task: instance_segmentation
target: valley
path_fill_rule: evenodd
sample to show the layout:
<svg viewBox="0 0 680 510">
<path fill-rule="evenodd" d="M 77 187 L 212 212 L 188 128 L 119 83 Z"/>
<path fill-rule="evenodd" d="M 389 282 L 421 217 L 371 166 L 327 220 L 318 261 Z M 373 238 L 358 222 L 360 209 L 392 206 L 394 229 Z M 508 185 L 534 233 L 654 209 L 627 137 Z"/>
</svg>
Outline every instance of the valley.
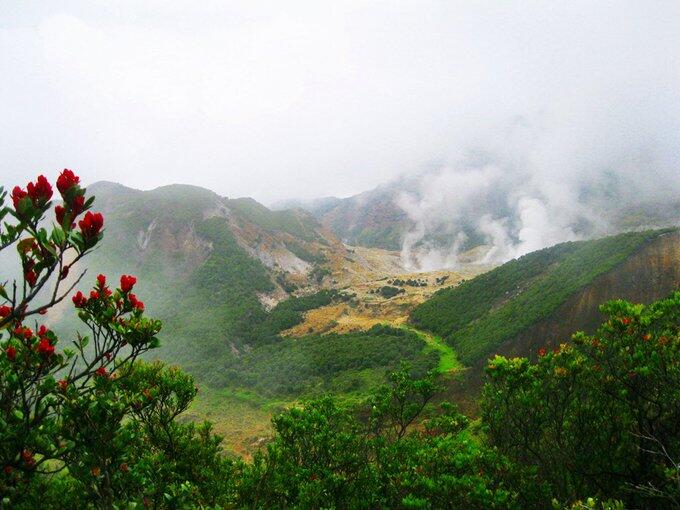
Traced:
<svg viewBox="0 0 680 510">
<path fill-rule="evenodd" d="M 333 231 L 302 209 L 272 211 L 250 199 L 228 199 L 198 187 L 170 186 L 142 192 L 107 182 L 90 186 L 108 219 L 103 248 L 92 255 L 89 265 L 104 273 L 135 273 L 144 283 L 139 291 L 150 311 L 164 321 L 160 348 L 151 356 L 180 366 L 196 378 L 201 390 L 183 419 L 193 421 L 210 420 L 231 453 L 249 457 L 270 436 L 272 416 L 309 399 L 330 393 L 346 403 L 360 402 L 384 381 L 385 373 L 406 361 L 417 374 L 433 369 L 444 375 L 446 395 L 475 416 L 485 359 L 496 352 L 534 356 L 539 347 L 557 345 L 578 329 L 589 329 L 599 322 L 598 304 L 616 296 L 650 303 L 680 286 L 680 242 L 677 231 L 641 231 L 598 240 L 565 243 L 529 254 L 502 265 L 482 264 L 488 247 L 478 246 L 458 255 L 456 268 L 415 273 L 401 252 L 382 247 L 344 244 Z M 55 328 L 66 332 L 77 327 L 65 303 L 52 318 Z"/>
</svg>

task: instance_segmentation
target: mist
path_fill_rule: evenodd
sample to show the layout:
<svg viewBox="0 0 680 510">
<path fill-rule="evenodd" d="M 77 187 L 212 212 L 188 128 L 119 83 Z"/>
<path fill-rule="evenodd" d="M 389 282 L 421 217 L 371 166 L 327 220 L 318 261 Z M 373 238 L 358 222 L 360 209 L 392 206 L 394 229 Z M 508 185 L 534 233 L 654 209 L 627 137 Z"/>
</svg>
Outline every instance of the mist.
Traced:
<svg viewBox="0 0 680 510">
<path fill-rule="evenodd" d="M 499 262 L 550 243 L 612 231 L 610 211 L 638 203 L 678 198 L 680 130 L 680 4 L 676 2 L 438 2 L 224 2 L 152 1 L 28 3 L 16 0 L 0 4 L 0 104 L 0 149 L 3 185 L 24 182 L 40 173 L 54 176 L 63 167 L 73 168 L 88 182 L 110 179 L 141 190 L 176 182 L 203 186 L 228 197 L 251 196 L 267 204 L 283 199 L 353 195 L 403 175 L 411 175 L 410 186 L 397 200 L 415 225 L 404 240 L 404 259 L 415 268 L 454 265 L 475 234 L 490 247 L 483 260 Z"/>
<path fill-rule="evenodd" d="M 410 189 L 400 193 L 395 201 L 407 214 L 415 226 L 405 235 L 402 251 L 404 262 L 413 269 L 427 270 L 456 266 L 460 261 L 460 255 L 471 241 L 484 244 L 487 250 L 473 255 L 473 260 L 482 263 L 499 263 L 560 242 L 611 234 L 621 230 L 626 217 L 639 209 L 674 208 L 666 219 L 671 222 L 680 220 L 680 182 L 678 168 L 678 144 L 675 135 L 680 127 L 672 96 L 658 96 L 655 100 L 660 111 L 664 109 L 671 114 L 655 118 L 647 111 L 617 109 L 610 112 L 609 124 L 599 125 L 566 116 L 558 120 L 542 115 L 539 119 L 517 118 L 469 143 L 468 148 L 446 163 L 408 179 Z"/>
</svg>

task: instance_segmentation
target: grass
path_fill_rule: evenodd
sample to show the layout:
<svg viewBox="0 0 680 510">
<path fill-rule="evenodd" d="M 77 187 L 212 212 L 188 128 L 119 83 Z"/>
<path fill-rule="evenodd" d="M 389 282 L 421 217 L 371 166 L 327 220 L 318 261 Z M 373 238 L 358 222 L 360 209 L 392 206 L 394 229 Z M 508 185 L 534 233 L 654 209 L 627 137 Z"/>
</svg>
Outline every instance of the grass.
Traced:
<svg viewBox="0 0 680 510">
<path fill-rule="evenodd" d="M 439 356 L 439 361 L 437 369 L 440 373 L 447 373 L 464 368 L 460 362 L 454 349 L 450 346 L 439 336 L 426 332 L 418 330 L 411 326 L 407 325 L 393 326 L 408 331 L 416 335 L 426 343 L 426 351 L 436 351 Z"/>
</svg>

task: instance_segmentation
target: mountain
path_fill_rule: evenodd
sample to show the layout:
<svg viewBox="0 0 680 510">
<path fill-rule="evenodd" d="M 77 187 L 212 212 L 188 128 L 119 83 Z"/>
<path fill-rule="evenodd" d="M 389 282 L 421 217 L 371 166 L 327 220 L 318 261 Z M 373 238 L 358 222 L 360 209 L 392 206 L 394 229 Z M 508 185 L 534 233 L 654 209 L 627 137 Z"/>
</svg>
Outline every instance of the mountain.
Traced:
<svg viewBox="0 0 680 510">
<path fill-rule="evenodd" d="M 163 320 L 162 346 L 152 355 L 180 365 L 210 387 L 249 390 L 261 397 L 294 397 L 331 388 L 339 392 L 357 392 L 379 383 L 386 369 L 406 360 L 423 371 L 437 363 L 437 357 L 418 335 L 386 327 L 339 336 L 334 340 L 307 333 L 294 341 L 281 338 L 280 333 L 301 323 L 306 310 L 352 301 L 351 295 L 335 290 L 354 282 L 381 278 L 397 268 L 392 253 L 349 249 L 307 212 L 300 210 L 273 211 L 249 198 L 228 199 L 196 186 L 171 185 L 144 192 L 105 181 L 88 186 L 88 193 L 96 197 L 95 208 L 106 216 L 104 241 L 86 261 L 86 267 L 113 277 L 122 274 L 135 274 L 140 279 L 136 292 L 145 302 L 149 314 Z M 77 328 L 77 322 L 65 312 L 60 328 Z"/>
<path fill-rule="evenodd" d="M 227 358 L 232 358 L 264 337 L 270 310 L 293 295 L 308 295 L 317 293 L 328 286 L 328 260 L 344 256 L 346 249 L 310 215 L 302 211 L 272 211 L 251 199 L 229 199 L 199 187 L 179 185 L 166 186 L 148 191 L 141 191 L 103 181 L 89 186 L 88 193 L 96 197 L 95 209 L 103 212 L 106 219 L 104 241 L 85 262 L 86 266 L 115 278 L 121 274 L 136 274 L 139 279 L 138 294 L 152 314 L 164 320 L 163 346 L 158 353 L 160 357 L 181 364 L 200 377 Z M 89 283 L 94 275 L 89 275 L 84 281 Z"/>
<path fill-rule="evenodd" d="M 418 328 L 441 335 L 458 353 L 464 363 L 472 365 L 499 351 L 517 354 L 532 354 L 540 347 L 567 340 L 570 333 L 580 329 L 591 330 L 601 321 L 596 306 L 610 299 L 625 299 L 641 302 L 649 302 L 662 298 L 680 286 L 680 231 L 676 229 L 628 233 L 596 240 L 564 243 L 528 254 L 454 287 L 441 290 L 411 312 L 410 322 Z"/>
<path fill-rule="evenodd" d="M 315 200 L 282 202 L 278 206 L 297 207 L 309 212 L 338 237 L 348 244 L 401 251 L 414 269 L 431 270 L 454 266 L 460 261 L 459 254 L 477 247 L 486 247 L 480 251 L 481 260 L 488 262 L 503 262 L 522 254 L 566 240 L 591 239 L 626 231 L 668 227 L 680 224 L 680 201 L 670 189 L 665 194 L 637 191 L 610 174 L 591 185 L 570 183 L 559 198 L 555 196 L 555 182 L 537 184 L 521 180 L 506 180 L 507 174 L 495 167 L 492 159 L 477 155 L 461 170 L 439 168 L 401 177 L 371 190 L 346 198 L 326 198 Z"/>
<path fill-rule="evenodd" d="M 488 357 L 496 353 L 511 356 L 535 356 L 540 348 L 550 349 L 570 340 L 571 334 L 580 330 L 592 333 L 603 319 L 598 306 L 611 299 L 624 299 L 640 303 L 649 303 L 667 296 L 680 287 L 680 229 L 659 230 L 628 233 L 596 240 L 564 243 L 523 256 L 454 287 L 442 289 L 412 311 L 409 321 L 413 326 L 442 336 L 465 364 L 471 367 L 463 393 L 477 390 L 481 382 L 480 373 Z"/>
<path fill-rule="evenodd" d="M 278 209 L 291 208 L 305 209 L 344 242 L 351 245 L 397 250 L 401 249 L 403 237 L 412 224 L 404 210 L 397 205 L 396 198 L 403 188 L 401 180 L 346 198 L 327 197 L 313 200 L 292 200 L 279 202 L 274 206 Z"/>
</svg>

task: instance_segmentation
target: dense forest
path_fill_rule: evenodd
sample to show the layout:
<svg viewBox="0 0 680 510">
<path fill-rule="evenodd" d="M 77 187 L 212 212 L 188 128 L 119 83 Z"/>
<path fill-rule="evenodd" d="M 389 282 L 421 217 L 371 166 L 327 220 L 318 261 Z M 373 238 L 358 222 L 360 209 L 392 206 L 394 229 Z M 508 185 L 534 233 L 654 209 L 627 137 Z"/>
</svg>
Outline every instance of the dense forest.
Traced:
<svg viewBox="0 0 680 510">
<path fill-rule="evenodd" d="M 480 418 L 466 417 L 440 396 L 441 380 L 434 368 L 439 358 L 414 331 L 378 326 L 361 333 L 282 339 L 277 333 L 299 322 L 303 311 L 346 297 L 329 291 L 285 302 L 246 321 L 204 316 L 192 309 L 177 308 L 175 321 L 186 321 L 199 340 L 217 329 L 241 326 L 261 346 L 217 374 L 209 384 L 231 379 L 273 395 L 303 394 L 302 401 L 275 416 L 273 437 L 248 460 L 223 454 L 221 441 L 208 424 L 189 423 L 181 417 L 200 390 L 192 376 L 176 367 L 145 360 L 158 346 L 163 323 L 151 317 L 142 299 L 146 284 L 132 275 L 81 277 L 78 266 L 102 241 L 106 221 L 73 172 L 64 169 L 55 183 L 61 200 L 54 204 L 52 186 L 44 177 L 0 195 L 0 248 L 17 250 L 23 275 L 15 285 L 3 283 L 0 289 L 0 497 L 2 508 L 487 508 L 511 509 L 574 508 L 678 508 L 680 489 L 680 291 L 648 306 L 617 300 L 601 305 L 605 320 L 594 334 L 575 333 L 571 342 L 539 351 L 537 359 L 493 357 L 487 361 Z M 571 243 L 533 255 L 517 274 L 494 271 L 460 286 L 461 296 L 448 300 L 447 320 L 438 321 L 429 304 L 415 312 L 412 322 L 447 337 L 467 361 L 487 355 L 512 325 L 506 319 L 527 314 L 526 322 L 550 312 L 563 291 L 554 290 L 557 279 L 566 279 L 570 290 L 615 262 L 615 254 L 635 249 L 649 234 L 612 238 L 594 246 Z M 235 285 L 234 271 L 248 271 L 252 286 L 266 287 L 268 281 L 240 255 L 228 233 L 206 221 L 214 249 L 209 259 L 223 279 L 197 273 L 200 292 L 182 300 L 232 300 L 239 306 L 249 297 Z M 44 323 L 64 303 L 79 319 L 81 335 L 62 339 Z M 450 332 L 468 327 L 468 310 L 486 312 L 478 349 Z M 541 295 L 540 308 L 507 309 L 501 298 L 522 286 L 521 296 Z M 324 395 L 338 388 L 349 393 L 361 386 L 370 395 L 343 401 Z M 591 263 L 581 268 L 569 262 L 579 250 Z"/>
</svg>

